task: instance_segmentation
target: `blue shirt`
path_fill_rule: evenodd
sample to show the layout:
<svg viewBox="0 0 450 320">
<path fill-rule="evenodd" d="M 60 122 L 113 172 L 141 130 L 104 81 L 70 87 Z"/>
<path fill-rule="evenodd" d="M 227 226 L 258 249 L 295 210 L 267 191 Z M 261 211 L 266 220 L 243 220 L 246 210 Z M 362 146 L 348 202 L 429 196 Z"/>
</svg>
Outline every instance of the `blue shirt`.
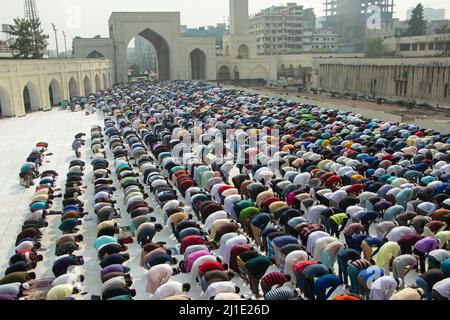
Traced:
<svg viewBox="0 0 450 320">
<path fill-rule="evenodd" d="M 324 291 L 328 288 L 340 286 L 341 282 L 338 277 L 333 274 L 327 274 L 320 277 L 320 278 L 316 280 L 314 285 L 316 290 L 319 290 Z"/>
<path fill-rule="evenodd" d="M 299 242 L 295 237 L 291 236 L 279 236 L 281 237 L 276 237 L 276 238 L 272 240 L 272 243 L 279 248 L 281 248 L 286 245 L 291 244 L 298 244 Z"/>
<path fill-rule="evenodd" d="M 371 266 L 368 268 L 363 270 L 359 273 L 358 277 L 362 278 L 366 283 L 370 277 L 373 277 L 373 280 L 375 280 L 383 276 L 384 276 L 384 270 L 381 268 L 377 266 Z"/>
<path fill-rule="evenodd" d="M 97 238 L 94 245 L 94 248 L 98 249 L 97 250 L 104 245 L 112 243 L 118 243 L 118 241 L 115 237 L 107 236 L 102 236 L 98 238 Z"/>
</svg>

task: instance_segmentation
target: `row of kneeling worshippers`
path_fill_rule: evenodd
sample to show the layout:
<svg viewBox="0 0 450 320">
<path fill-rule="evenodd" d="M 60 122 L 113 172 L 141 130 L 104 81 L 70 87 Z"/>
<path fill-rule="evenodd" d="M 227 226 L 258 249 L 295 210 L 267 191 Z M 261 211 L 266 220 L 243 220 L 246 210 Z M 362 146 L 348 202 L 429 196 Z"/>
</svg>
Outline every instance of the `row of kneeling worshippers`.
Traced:
<svg viewBox="0 0 450 320">
<path fill-rule="evenodd" d="M 19 177 L 20 185 L 24 186 L 24 187 L 28 188 L 34 184 L 33 180 L 39 178 L 39 169 L 43 164 L 43 160 L 48 147 L 48 144 L 44 142 L 38 142 L 32 150 L 27 158 L 25 163 L 20 167 Z"/>
<path fill-rule="evenodd" d="M 271 98 L 197 82 L 174 81 L 119 84 L 96 98 L 105 101 L 105 135 L 114 158 L 114 171 L 121 188 L 113 191 L 112 183 L 100 136 L 92 137 L 97 153 L 96 159 L 99 178 L 98 185 L 106 186 L 106 195 L 99 187 L 95 211 L 99 219 L 98 240 L 105 236 L 104 251 L 98 250 L 105 282 L 114 279 L 102 288 L 102 299 L 131 299 L 137 293 L 131 288 L 132 280 L 123 264 L 130 259 L 125 244 L 134 241 L 141 246 L 141 266 L 147 270 L 147 291 L 151 299 L 182 300 L 192 299 L 339 300 L 448 300 L 450 296 L 450 164 L 450 136 L 404 123 L 396 123 L 364 118 L 354 113 L 329 110 L 318 106 Z M 112 219 L 121 215 L 110 196 L 115 191 L 123 196 L 123 205 L 131 221 L 130 240 Z M 171 234 L 168 240 L 158 242 L 159 234 Z"/>
<path fill-rule="evenodd" d="M 185 254 L 179 264 L 179 272 L 193 272 L 193 284 L 214 296 L 216 286 L 237 298 L 236 276 L 245 279 L 255 297 L 283 299 L 448 299 L 449 233 L 449 137 L 431 130 L 422 130 L 414 126 L 365 119 L 357 115 L 279 100 L 187 82 L 155 84 L 153 90 L 138 84 L 117 86 L 107 99 L 111 116 L 127 118 L 127 130 L 134 159 L 163 214 L 169 228 L 179 242 L 179 254 Z M 215 157 L 216 143 L 231 129 L 237 140 L 249 142 L 253 137 L 259 138 L 257 146 L 239 145 L 234 141 L 225 145 L 226 157 Z M 198 268 L 206 262 L 214 264 L 213 271 L 223 271 L 206 278 Z M 195 150 L 183 138 L 198 133 L 203 144 Z M 234 162 L 238 150 L 244 148 L 243 163 Z M 152 162 L 141 146 L 143 141 L 157 163 Z M 273 128 L 280 131 L 280 137 L 271 135 Z M 180 206 L 180 195 L 186 204 Z M 175 260 L 167 259 L 167 264 L 173 264 Z"/>
</svg>

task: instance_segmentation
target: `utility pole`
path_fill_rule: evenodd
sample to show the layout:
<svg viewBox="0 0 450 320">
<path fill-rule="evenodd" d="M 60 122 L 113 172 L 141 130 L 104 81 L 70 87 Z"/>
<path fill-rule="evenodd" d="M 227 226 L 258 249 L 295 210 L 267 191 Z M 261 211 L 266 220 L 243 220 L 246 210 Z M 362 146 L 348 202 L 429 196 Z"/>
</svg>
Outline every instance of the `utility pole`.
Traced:
<svg viewBox="0 0 450 320">
<path fill-rule="evenodd" d="M 64 30 L 62 31 L 64 38 L 65 52 L 64 57 L 67 58 L 67 49 L 66 34 Z"/>
<path fill-rule="evenodd" d="M 59 58 L 59 49 L 58 44 L 57 31 L 58 31 L 55 24 L 53 22 L 52 25 L 55 35 L 56 44 L 57 58 Z"/>
</svg>

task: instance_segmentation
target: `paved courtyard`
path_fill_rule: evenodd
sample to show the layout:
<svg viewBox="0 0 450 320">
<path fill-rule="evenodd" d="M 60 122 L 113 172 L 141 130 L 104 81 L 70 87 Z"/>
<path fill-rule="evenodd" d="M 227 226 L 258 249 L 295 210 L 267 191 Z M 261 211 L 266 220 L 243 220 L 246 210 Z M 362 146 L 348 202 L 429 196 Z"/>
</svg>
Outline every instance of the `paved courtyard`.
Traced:
<svg viewBox="0 0 450 320">
<path fill-rule="evenodd" d="M 85 239 L 81 246 L 81 250 L 75 254 L 84 256 L 85 264 L 78 270 L 85 275 L 83 294 L 76 299 L 90 299 L 92 295 L 101 295 L 100 268 L 96 250 L 92 246 L 96 238 L 96 227 L 97 223 L 92 206 L 93 189 L 92 184 L 92 168 L 89 164 L 91 155 L 90 150 L 89 132 L 92 125 L 102 125 L 104 119 L 100 114 L 85 116 L 83 112 L 72 112 L 55 109 L 49 112 L 39 112 L 30 114 L 22 118 L 0 119 L 0 147 L 3 152 L 2 166 L 0 168 L 0 270 L 4 270 L 7 266 L 9 257 L 14 254 L 14 244 L 16 236 L 20 229 L 30 201 L 34 193 L 34 188 L 25 189 L 19 185 L 18 174 L 20 167 L 24 162 L 30 151 L 38 141 L 44 141 L 49 143 L 48 153 L 54 154 L 45 158 L 45 162 L 41 171 L 49 169 L 59 172 L 58 187 L 64 187 L 69 162 L 76 159 L 71 147 L 74 136 L 81 131 L 88 134 L 86 146 L 82 153 L 82 158 L 87 164 L 84 183 L 89 187 L 82 198 L 90 215 L 86 216 L 80 229 Z M 49 227 L 46 228 L 42 243 L 44 260 L 36 269 L 37 279 L 52 278 L 53 276 L 51 268 L 56 257 L 54 253 L 56 239 L 61 235 L 58 216 L 49 216 Z M 127 264 L 131 269 L 131 273 L 137 293 L 136 299 L 141 300 L 149 299 L 146 289 L 146 270 L 139 265 L 140 247 L 135 243 L 128 246 L 131 259 Z M 189 282 L 193 284 L 189 295 L 194 299 L 202 299 L 200 288 L 188 274 L 182 274 L 172 278 L 181 282 Z M 154 242 L 166 242 L 168 247 L 177 248 L 177 242 L 167 227 L 162 232 L 156 235 Z M 239 277 L 235 277 L 233 281 L 240 286 L 243 294 L 250 294 L 250 289 Z M 129 226 L 131 223 L 125 209 L 121 208 L 123 215 L 118 221 L 121 226 Z M 122 204 L 123 196 L 116 179 L 113 174 L 114 183 L 118 190 L 115 194 L 118 206 Z M 406 277 L 406 283 L 410 285 L 415 278 L 414 270 Z M 54 210 L 61 210 L 61 201 L 58 197 L 54 202 Z M 164 223 L 157 208 L 155 213 L 158 223 Z M 112 154 L 107 149 L 107 158 L 111 165 L 113 161 Z M 149 202 L 151 206 L 155 207 L 154 199 L 150 195 Z M 344 290 L 341 286 L 334 294 L 341 294 Z M 180 261 L 183 256 L 176 256 Z"/>
</svg>

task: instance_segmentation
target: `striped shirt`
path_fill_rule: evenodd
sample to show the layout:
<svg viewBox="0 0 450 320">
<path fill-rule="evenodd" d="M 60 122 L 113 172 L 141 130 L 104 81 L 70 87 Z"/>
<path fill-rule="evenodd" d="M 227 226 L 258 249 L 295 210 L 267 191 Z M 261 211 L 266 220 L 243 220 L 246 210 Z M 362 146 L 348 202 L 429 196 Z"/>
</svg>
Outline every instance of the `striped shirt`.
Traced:
<svg viewBox="0 0 450 320">
<path fill-rule="evenodd" d="M 270 291 L 264 296 L 265 300 L 289 300 L 294 298 L 294 290 L 290 288 L 286 287 L 280 287 L 282 288 L 277 288 Z"/>
<path fill-rule="evenodd" d="M 323 226 L 319 224 L 309 224 L 301 229 L 300 233 L 299 233 L 301 237 L 307 238 L 310 234 L 316 231 L 323 231 Z"/>
<path fill-rule="evenodd" d="M 364 259 L 358 259 L 360 260 L 356 260 L 350 263 L 350 265 L 354 267 L 359 270 L 362 270 L 367 268 L 372 265 L 368 260 Z"/>
<path fill-rule="evenodd" d="M 266 287 L 271 288 L 276 285 L 282 286 L 282 285 L 288 281 L 286 277 L 283 273 L 279 272 L 272 272 L 268 274 L 267 274 L 261 279 L 261 283 L 266 286 Z"/>
</svg>

